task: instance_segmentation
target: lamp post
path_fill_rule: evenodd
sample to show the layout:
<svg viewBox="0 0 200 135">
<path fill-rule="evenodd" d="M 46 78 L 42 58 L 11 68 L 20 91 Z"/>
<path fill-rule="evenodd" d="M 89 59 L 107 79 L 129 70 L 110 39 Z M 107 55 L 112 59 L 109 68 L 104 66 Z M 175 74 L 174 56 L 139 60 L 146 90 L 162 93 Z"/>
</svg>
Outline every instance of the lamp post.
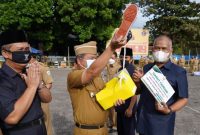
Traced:
<svg viewBox="0 0 200 135">
<path fill-rule="evenodd" d="M 69 48 L 70 50 L 69 46 L 74 44 L 74 42 L 79 38 L 77 36 L 70 33 L 71 34 L 68 34 L 67 38 L 69 42 L 69 44 L 67 48 L 68 54 L 67 58 L 68 57 L 67 59 L 68 61 L 68 67 L 70 67 L 70 53 Z"/>
</svg>

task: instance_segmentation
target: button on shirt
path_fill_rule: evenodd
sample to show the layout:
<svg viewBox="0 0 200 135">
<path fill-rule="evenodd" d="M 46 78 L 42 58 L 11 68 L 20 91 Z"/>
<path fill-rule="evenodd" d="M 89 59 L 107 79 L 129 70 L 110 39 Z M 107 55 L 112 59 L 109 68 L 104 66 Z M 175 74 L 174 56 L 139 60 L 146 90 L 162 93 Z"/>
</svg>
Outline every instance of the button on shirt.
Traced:
<svg viewBox="0 0 200 135">
<path fill-rule="evenodd" d="M 140 96 L 140 100 L 138 104 L 138 113 L 137 115 L 138 119 L 137 124 L 138 122 L 137 128 L 138 132 L 146 135 L 172 135 L 174 134 L 175 114 L 176 113 L 174 113 L 167 115 L 161 113 L 155 110 L 155 99 L 144 85 L 145 84 L 141 84 L 141 88 L 142 92 Z M 174 64 L 170 61 L 168 61 L 164 66 L 160 68 L 161 72 L 165 75 L 167 79 L 175 91 L 174 95 L 170 98 L 167 104 L 169 106 L 176 102 L 179 98 L 188 98 L 188 84 L 187 79 L 186 70 Z M 149 64 L 144 67 L 144 73 L 147 73 L 155 64 L 153 63 Z"/>
<path fill-rule="evenodd" d="M 14 127 L 3 122 L 8 115 L 14 110 L 14 105 L 17 100 L 22 96 L 25 91 L 27 87 L 25 82 L 18 73 L 17 73 L 7 65 L 5 64 L 3 64 L 2 69 L 0 69 L 0 110 L 0 125 L 2 125 L 4 129 L 10 128 Z M 42 117 L 43 114 L 41 108 L 41 102 L 38 94 L 37 93 L 33 100 L 32 104 L 27 112 L 24 116 L 19 123 L 26 123 L 39 118 Z"/>
</svg>

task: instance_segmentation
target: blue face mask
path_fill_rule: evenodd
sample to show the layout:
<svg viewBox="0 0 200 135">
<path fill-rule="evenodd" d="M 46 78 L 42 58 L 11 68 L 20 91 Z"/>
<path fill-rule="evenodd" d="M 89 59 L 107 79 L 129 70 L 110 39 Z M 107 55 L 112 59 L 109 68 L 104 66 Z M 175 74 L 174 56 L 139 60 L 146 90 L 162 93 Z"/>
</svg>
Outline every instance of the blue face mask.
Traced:
<svg viewBox="0 0 200 135">
<path fill-rule="evenodd" d="M 16 63 L 22 64 L 26 64 L 30 61 L 31 57 L 31 52 L 29 51 L 14 51 L 9 53 L 12 53 L 12 61 Z"/>
</svg>

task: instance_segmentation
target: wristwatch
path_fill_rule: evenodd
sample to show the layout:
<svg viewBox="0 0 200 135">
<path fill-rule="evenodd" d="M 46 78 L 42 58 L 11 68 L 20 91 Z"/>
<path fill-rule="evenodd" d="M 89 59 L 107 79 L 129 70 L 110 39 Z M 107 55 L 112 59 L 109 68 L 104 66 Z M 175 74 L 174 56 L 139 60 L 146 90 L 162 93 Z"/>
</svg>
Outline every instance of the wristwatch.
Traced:
<svg viewBox="0 0 200 135">
<path fill-rule="evenodd" d="M 172 114 L 173 112 L 170 106 L 169 108 L 170 112 L 167 114 Z"/>
</svg>

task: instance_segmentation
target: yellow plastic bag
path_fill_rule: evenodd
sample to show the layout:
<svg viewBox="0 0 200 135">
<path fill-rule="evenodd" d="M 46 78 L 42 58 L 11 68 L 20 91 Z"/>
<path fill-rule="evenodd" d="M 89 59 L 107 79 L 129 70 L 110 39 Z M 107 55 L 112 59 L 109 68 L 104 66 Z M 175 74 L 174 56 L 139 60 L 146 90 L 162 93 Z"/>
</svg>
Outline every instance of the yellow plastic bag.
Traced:
<svg viewBox="0 0 200 135">
<path fill-rule="evenodd" d="M 137 88 L 135 84 L 132 80 L 132 79 L 126 70 L 127 69 L 125 69 L 121 71 L 117 77 L 115 77 L 107 83 L 106 82 L 106 87 L 98 93 L 96 94 L 96 98 L 100 105 L 106 110 L 111 107 L 113 106 L 117 99 L 121 99 L 125 100 L 129 98 L 130 97 L 134 96 Z"/>
</svg>

